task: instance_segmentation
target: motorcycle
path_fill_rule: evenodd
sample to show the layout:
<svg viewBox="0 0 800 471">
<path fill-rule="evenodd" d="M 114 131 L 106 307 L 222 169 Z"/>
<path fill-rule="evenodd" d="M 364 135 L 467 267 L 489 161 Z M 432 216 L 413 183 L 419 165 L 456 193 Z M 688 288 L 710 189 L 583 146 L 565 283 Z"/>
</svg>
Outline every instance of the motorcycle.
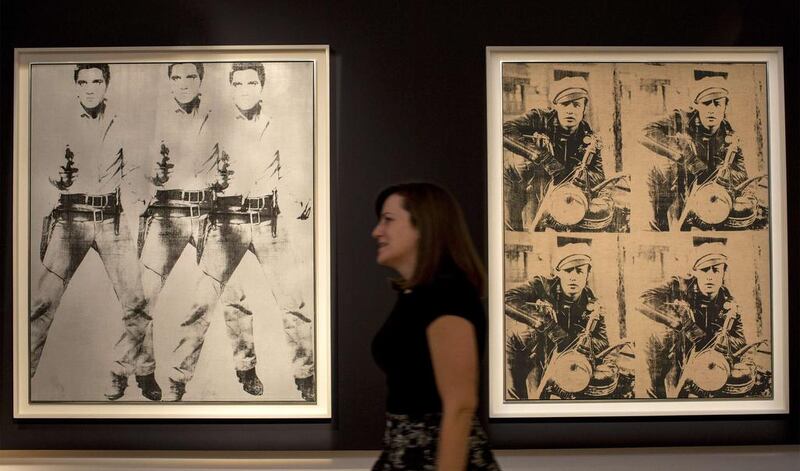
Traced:
<svg viewBox="0 0 800 471">
<path fill-rule="evenodd" d="M 594 399 L 633 398 L 634 366 L 632 351 L 632 342 L 624 341 L 611 346 L 600 352 L 594 352 L 592 346 L 592 336 L 600 318 L 600 311 L 592 311 L 582 332 L 561 351 L 556 347 L 543 371 L 538 387 L 533 395 L 534 399 L 549 399 L 553 396 L 562 399 Z M 530 311 L 526 312 L 506 304 L 506 313 L 511 318 L 537 329 L 546 317 L 555 317 L 548 303 L 531 303 Z"/>
<path fill-rule="evenodd" d="M 732 134 L 725 137 L 727 148 L 723 161 L 705 180 L 692 182 L 682 210 L 677 218 L 670 220 L 669 229 L 686 231 L 695 228 L 702 230 L 736 230 L 759 229 L 766 227 L 769 218 L 768 207 L 750 191 L 754 183 L 767 179 L 768 175 L 764 174 L 749 178 L 735 186 L 730 183 L 732 165 L 736 154 L 740 149 L 740 141 L 736 135 Z M 647 148 L 679 165 L 685 165 L 684 152 L 649 139 L 645 144 Z M 685 140 L 690 139 L 684 135 Z"/>
<path fill-rule="evenodd" d="M 685 207 L 677 223 L 680 230 L 687 230 L 694 226 L 703 229 L 736 230 L 747 229 L 753 226 L 759 216 L 759 202 L 756 197 L 745 192 L 753 183 L 767 178 L 766 174 L 750 178 L 735 186 L 727 186 L 722 183 L 729 180 L 733 159 L 740 146 L 738 137 L 730 135 L 725 137 L 728 146 L 723 163 L 703 182 L 694 182 L 687 198 Z"/>
<path fill-rule="evenodd" d="M 684 398 L 692 396 L 705 398 L 718 397 L 739 397 L 761 395 L 764 390 L 770 389 L 770 380 L 768 372 L 758 369 L 755 363 L 745 358 L 745 354 L 768 341 L 764 339 L 748 344 L 736 350 L 731 348 L 730 332 L 738 310 L 729 307 L 725 312 L 723 325 L 707 345 L 700 347 L 693 344 L 682 365 L 680 376 L 673 382 L 665 380 L 666 398 Z M 681 323 L 677 316 L 644 306 L 637 309 L 644 315 L 675 330 L 681 330 Z"/>
<path fill-rule="evenodd" d="M 597 135 L 589 135 L 584 138 L 585 149 L 580 164 L 573 169 L 564 180 L 558 183 L 551 179 L 531 225 L 537 232 L 549 228 L 561 231 L 601 232 L 608 230 L 615 220 L 618 227 L 613 230 L 621 232 L 627 231 L 629 215 L 628 205 L 623 203 L 626 198 L 620 193 L 630 193 L 628 174 L 617 174 L 591 187 L 588 186 L 588 167 L 601 147 L 601 143 Z M 552 150 L 552 143 L 545 137 L 547 146 Z"/>
</svg>

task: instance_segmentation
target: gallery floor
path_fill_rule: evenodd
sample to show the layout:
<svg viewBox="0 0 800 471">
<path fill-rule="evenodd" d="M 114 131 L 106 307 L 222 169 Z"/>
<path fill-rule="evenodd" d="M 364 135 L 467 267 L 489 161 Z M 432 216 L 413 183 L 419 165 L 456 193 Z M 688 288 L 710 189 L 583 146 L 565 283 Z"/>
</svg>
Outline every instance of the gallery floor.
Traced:
<svg viewBox="0 0 800 471">
<path fill-rule="evenodd" d="M 0 451 L 0 471 L 79 471 L 148 470 L 156 471 L 183 470 L 207 471 L 227 469 L 240 470 L 323 470 L 352 471 L 369 470 L 376 457 L 376 452 L 351 451 L 346 452 L 151 452 L 65 451 Z M 597 471 L 641 470 L 654 471 L 680 470 L 685 471 L 697 470 L 708 471 L 721 470 L 730 471 L 762 469 L 771 471 L 800 470 L 800 446 L 796 445 L 778 446 L 608 449 L 556 450 L 500 450 L 495 453 L 504 471 L 521 471 L 525 470 L 550 471 L 592 470 Z"/>
</svg>

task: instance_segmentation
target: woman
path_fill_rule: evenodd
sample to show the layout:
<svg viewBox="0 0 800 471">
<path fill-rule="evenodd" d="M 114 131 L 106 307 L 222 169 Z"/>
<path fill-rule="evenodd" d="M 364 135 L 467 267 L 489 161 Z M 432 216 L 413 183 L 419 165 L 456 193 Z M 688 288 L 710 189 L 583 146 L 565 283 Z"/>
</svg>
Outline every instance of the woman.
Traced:
<svg viewBox="0 0 800 471">
<path fill-rule="evenodd" d="M 480 298 L 485 280 L 484 270 L 468 234 L 462 213 L 454 198 L 442 188 L 429 183 L 408 183 L 390 187 L 381 192 L 376 201 L 377 225 L 372 233 L 378 245 L 377 263 L 394 269 L 399 275 L 392 283 L 399 292 L 396 306 L 372 343 L 373 357 L 386 374 L 388 387 L 387 420 L 383 452 L 372 470 L 498 470 L 484 433 L 475 417 L 478 404 L 479 360 L 485 346 L 486 320 Z"/>
</svg>

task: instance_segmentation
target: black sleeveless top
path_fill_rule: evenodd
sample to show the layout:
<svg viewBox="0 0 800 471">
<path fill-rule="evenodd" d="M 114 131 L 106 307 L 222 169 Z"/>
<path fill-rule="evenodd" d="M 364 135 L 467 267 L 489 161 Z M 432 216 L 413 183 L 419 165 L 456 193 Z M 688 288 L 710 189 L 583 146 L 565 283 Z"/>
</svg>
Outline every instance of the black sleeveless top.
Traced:
<svg viewBox="0 0 800 471">
<path fill-rule="evenodd" d="M 453 315 L 467 319 L 475 329 L 480 360 L 484 352 L 487 323 L 485 313 L 478 292 L 463 274 L 444 274 L 436 277 L 432 283 L 418 286 L 409 292 L 400 292 L 396 303 L 388 318 L 373 340 L 372 353 L 376 362 L 386 375 L 388 388 L 387 411 L 396 414 L 421 414 L 442 412 L 442 406 L 436 385 L 427 338 L 426 329 L 434 320 L 443 315 Z"/>
</svg>

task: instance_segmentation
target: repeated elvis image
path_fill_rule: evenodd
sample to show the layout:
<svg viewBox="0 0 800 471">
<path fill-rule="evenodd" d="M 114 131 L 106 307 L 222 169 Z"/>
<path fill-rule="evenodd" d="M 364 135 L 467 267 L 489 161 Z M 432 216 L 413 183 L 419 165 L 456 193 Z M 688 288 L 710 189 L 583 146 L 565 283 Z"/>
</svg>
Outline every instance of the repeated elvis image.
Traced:
<svg viewBox="0 0 800 471">
<path fill-rule="evenodd" d="M 191 384 L 213 317 L 220 311 L 235 374 L 230 375 L 247 397 L 315 402 L 312 197 L 313 193 L 313 66 L 309 63 L 248 63 L 90 64 L 34 66 L 32 97 L 49 97 L 53 103 L 33 99 L 31 144 L 32 190 L 55 194 L 56 207 L 35 200 L 31 215 L 49 211 L 42 232 L 40 281 L 31 287 L 31 377 L 39 364 L 47 364 L 48 378 L 32 383 L 31 400 L 140 400 L 138 395 L 127 394 L 131 375 L 144 398 L 154 401 L 200 401 L 224 399 L 229 378 L 217 370 L 193 389 Z M 260 372 L 290 374 L 296 396 L 267 389 L 257 373 L 257 334 L 253 318 L 273 316 L 272 311 L 280 312 L 283 338 L 282 357 L 270 355 Z M 55 317 L 85 317 L 91 311 L 90 327 L 55 323 L 50 336 L 58 344 L 49 356 L 45 340 Z M 116 344 L 107 330 L 115 310 L 107 301 L 116 298 L 122 306 L 123 335 Z M 95 363 L 115 351 L 102 397 L 96 389 Z M 53 82 L 72 71 L 78 102 L 69 108 L 68 91 Z M 59 353 L 66 343 L 82 337 L 88 340 L 73 360 Z M 263 275 L 239 262 L 251 251 L 261 266 Z M 107 273 L 114 288 L 112 299 L 97 280 Z M 63 126 L 68 109 L 76 109 L 74 126 Z M 253 288 L 250 278 L 266 276 L 265 288 Z M 97 259 L 85 255 L 92 249 L 98 254 L 105 271 L 98 271 Z M 205 355 L 219 358 L 220 347 L 215 345 Z M 80 285 L 68 284 L 76 271 L 83 281 Z M 68 303 L 62 310 L 58 304 L 66 291 Z"/>
<path fill-rule="evenodd" d="M 506 229 L 515 231 L 610 232 L 629 232 L 628 177 L 622 173 L 622 158 L 616 143 L 619 117 L 614 111 L 610 69 L 603 65 L 544 65 L 523 63 L 504 65 L 504 102 L 503 144 L 506 151 L 504 157 L 504 197 L 506 212 Z M 595 85 L 590 92 L 590 82 Z"/>
<path fill-rule="evenodd" d="M 210 168 L 204 170 L 198 161 L 210 146 L 206 137 L 213 123 L 209 123 L 212 111 L 200 93 L 205 71 L 202 63 L 174 63 L 163 66 L 162 83 L 169 85 L 170 95 L 163 98 L 156 116 L 157 137 L 148 150 L 148 156 L 158 156 L 154 163 L 145 162 L 142 173 L 148 184 L 147 192 L 148 199 L 146 208 L 140 213 L 137 242 L 144 292 L 150 306 L 156 306 L 161 291 L 177 261 L 189 244 L 196 249 L 202 239 L 202 233 L 213 199 L 210 183 L 216 177 Z M 146 333 L 145 344 L 149 350 L 153 349 L 153 328 Z"/>
<path fill-rule="evenodd" d="M 507 254 L 507 259 L 513 257 L 538 258 L 538 263 L 528 263 L 532 272 L 521 274 L 519 284 L 505 291 L 505 315 L 506 401 L 526 400 L 573 399 L 589 400 L 633 398 L 634 377 L 633 364 L 633 344 L 625 339 L 624 311 L 617 300 L 621 294 L 613 276 L 595 275 L 599 271 L 608 275 L 615 272 L 616 261 L 605 256 L 604 252 L 619 245 L 617 236 L 592 239 L 559 236 L 532 238 L 522 254 Z M 546 268 L 548 261 L 552 270 Z M 592 285 L 599 285 L 596 291 Z"/>
<path fill-rule="evenodd" d="M 80 64 L 73 67 L 73 85 L 78 99 L 62 115 L 68 130 L 64 135 L 63 150 L 56 146 L 46 165 L 47 183 L 34 189 L 40 195 L 50 195 L 55 205 L 44 218 L 39 254 L 43 270 L 38 280 L 32 283 L 30 315 L 30 374 L 33 378 L 39 366 L 50 330 L 62 298 L 73 276 L 90 250 L 94 250 L 100 257 L 106 275 L 111 282 L 122 309 L 123 331 L 119 340 L 114 344 L 112 361 L 108 366 L 104 396 L 110 400 L 119 399 L 125 392 L 129 377 L 133 375 L 145 398 L 155 400 L 161 399 L 161 390 L 154 377 L 155 359 L 145 339 L 147 331 L 152 328 L 152 321 L 142 288 L 135 245 L 127 220 L 123 215 L 123 191 L 127 196 L 131 193 L 125 184 L 130 171 L 121 127 L 125 125 L 106 96 L 112 77 L 109 64 Z M 61 84 L 67 91 L 69 84 Z"/>
<path fill-rule="evenodd" d="M 304 400 L 315 401 L 312 313 L 313 303 L 304 299 L 298 285 L 287 283 L 283 273 L 298 264 L 296 248 L 290 242 L 290 236 L 310 227 L 311 196 L 310 185 L 303 185 L 301 172 L 282 167 L 279 149 L 273 136 L 277 133 L 261 98 L 266 79 L 263 65 L 258 63 L 234 63 L 229 71 L 229 82 L 234 102 L 225 118 L 231 122 L 223 127 L 217 144 L 211 154 L 218 179 L 210 187 L 215 194 L 212 210 L 205 220 L 202 249 L 198 251 L 198 264 L 202 273 L 192 296 L 194 303 L 180 330 L 181 337 L 175 350 L 180 356 L 169 372 L 170 392 L 167 400 L 180 401 L 185 393 L 204 343 L 204 335 L 210 324 L 209 314 L 222 295 L 225 321 L 234 350 L 236 374 L 245 391 L 253 395 L 261 395 L 263 387 L 255 372 L 256 360 L 253 335 L 253 312 L 246 293 L 227 284 L 245 255 L 251 251 L 257 258 L 282 314 L 286 338 L 293 350 L 290 357 L 295 383 Z M 286 202 L 281 209 L 279 199 Z"/>
</svg>

